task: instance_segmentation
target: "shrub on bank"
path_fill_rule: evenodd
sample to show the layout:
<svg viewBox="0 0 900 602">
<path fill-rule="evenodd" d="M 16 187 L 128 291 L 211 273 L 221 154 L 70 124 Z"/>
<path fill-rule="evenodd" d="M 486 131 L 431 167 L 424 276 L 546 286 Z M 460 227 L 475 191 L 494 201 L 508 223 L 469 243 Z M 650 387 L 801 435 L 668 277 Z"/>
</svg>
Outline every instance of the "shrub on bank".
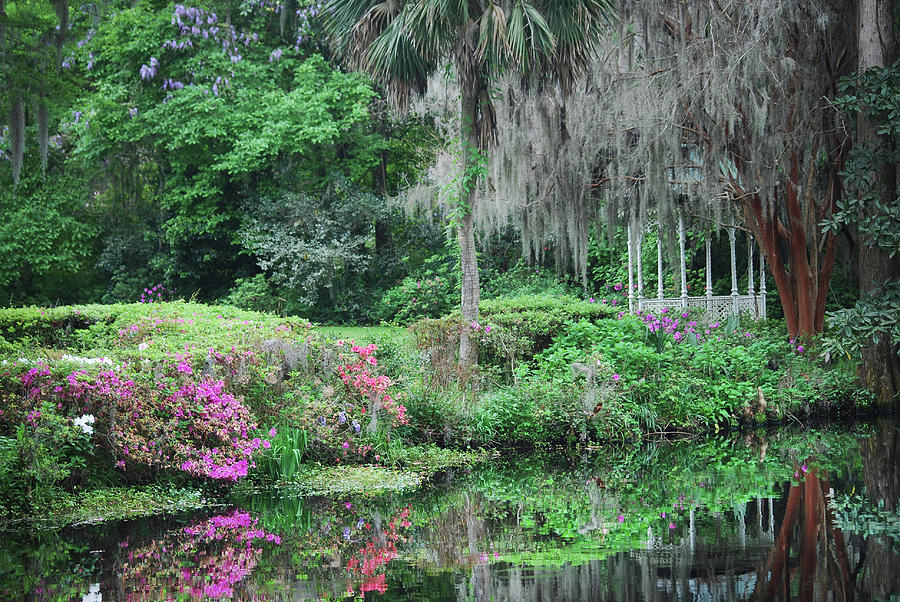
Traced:
<svg viewBox="0 0 900 602">
<path fill-rule="evenodd" d="M 596 321 L 615 316 L 616 310 L 606 305 L 580 300 L 570 296 L 529 295 L 516 297 L 505 297 L 481 301 L 478 321 L 464 325 L 458 311 L 437 319 L 428 319 L 417 322 L 411 328 L 419 347 L 429 355 L 431 369 L 446 381 L 446 373 L 455 367 L 460 332 L 464 329 L 470 332 L 478 348 L 479 364 L 483 367 L 496 367 L 510 377 L 518 364 L 531 361 L 536 354 L 549 346 L 554 337 L 561 333 L 567 324 L 581 320 Z"/>
<path fill-rule="evenodd" d="M 866 398 L 850 399 L 857 392 L 850 362 L 829 365 L 813 351 L 785 337 L 782 325 L 734 321 L 705 323 L 687 311 L 670 311 L 658 316 L 599 315 L 564 322 L 551 310 L 544 316 L 514 311 L 492 312 L 498 306 L 529 307 L 529 300 L 516 299 L 493 304 L 484 302 L 479 337 L 482 377 L 479 392 L 463 389 L 453 382 L 455 339 L 449 325 L 454 323 L 454 316 L 419 323 L 413 329 L 431 359 L 419 392 L 409 394 L 411 419 L 427 434 L 448 441 L 481 444 L 501 442 L 533 443 L 547 441 L 621 440 L 641 436 L 642 432 L 675 431 L 694 433 L 737 425 L 849 411 Z M 507 368 L 499 380 L 490 383 L 491 365 Z M 540 326 L 553 334 L 551 342 L 533 332 Z M 434 365 L 448 370 L 444 379 L 434 377 Z M 505 357 L 497 349 L 518 349 Z"/>
<path fill-rule="evenodd" d="M 0 310 L 0 324 L 5 352 L 0 355 L 0 506 L 35 504 L 59 487 L 68 488 L 94 480 L 140 482 L 181 471 L 188 478 L 232 482 L 249 474 L 261 457 L 271 470 L 275 452 L 297 456 L 284 442 L 302 441 L 300 454 L 338 462 L 364 459 L 384 437 L 384 431 L 406 422 L 405 410 L 391 379 L 379 368 L 375 345 L 359 346 L 349 341 L 333 341 L 320 337 L 307 321 L 295 318 L 284 319 L 225 306 L 213 307 L 179 302 L 75 308 Z M 293 430 L 292 437 L 276 437 L 281 426 Z"/>
</svg>

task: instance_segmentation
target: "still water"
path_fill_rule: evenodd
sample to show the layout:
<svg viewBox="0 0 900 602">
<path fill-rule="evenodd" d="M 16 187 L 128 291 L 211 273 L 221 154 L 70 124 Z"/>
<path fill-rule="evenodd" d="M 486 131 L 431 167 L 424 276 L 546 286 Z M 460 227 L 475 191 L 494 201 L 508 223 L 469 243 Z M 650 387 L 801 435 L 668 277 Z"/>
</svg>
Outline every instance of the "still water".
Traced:
<svg viewBox="0 0 900 602">
<path fill-rule="evenodd" d="M 898 450 L 900 435 L 897 422 L 884 422 L 778 431 L 691 441 L 649 443 L 641 447 L 561 454 L 555 452 L 510 454 L 481 466 L 449 472 L 414 493 L 348 498 L 298 498 L 256 493 L 205 513 L 23 534 L 0 533 L 0 598 L 46 600 L 272 599 L 287 600 L 364 598 L 370 600 L 740 600 L 753 599 L 860 600 L 900 598 L 900 538 Z"/>
</svg>

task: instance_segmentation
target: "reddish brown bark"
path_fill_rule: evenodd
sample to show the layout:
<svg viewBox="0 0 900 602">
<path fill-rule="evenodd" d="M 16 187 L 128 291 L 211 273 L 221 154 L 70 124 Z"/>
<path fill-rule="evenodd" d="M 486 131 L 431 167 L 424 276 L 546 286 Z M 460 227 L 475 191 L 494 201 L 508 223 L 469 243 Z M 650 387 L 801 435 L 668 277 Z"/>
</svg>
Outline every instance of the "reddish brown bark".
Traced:
<svg viewBox="0 0 900 602">
<path fill-rule="evenodd" d="M 783 520 L 773 548 L 766 565 L 761 572 L 760 580 L 765 581 L 767 573 L 771 575 L 766 586 L 764 599 L 769 600 L 777 599 L 786 600 L 790 581 L 789 570 L 790 548 L 793 537 L 793 529 L 799 519 L 802 500 L 802 490 L 798 487 L 791 487 Z"/>
<path fill-rule="evenodd" d="M 810 601 L 830 590 L 836 600 L 850 600 L 853 594 L 852 579 L 846 547 L 841 531 L 834 526 L 832 514 L 826 502 L 825 494 L 829 487 L 827 482 L 820 479 L 815 469 L 803 475 L 803 483 L 791 486 L 784 518 L 766 564 L 760 569 L 759 579 L 766 582 L 765 590 L 757 590 L 756 598 L 768 600 L 786 600 L 790 598 L 791 585 L 795 578 L 799 577 L 798 587 L 799 599 Z M 799 570 L 791 568 L 790 553 L 796 530 L 798 536 L 797 547 Z"/>
<path fill-rule="evenodd" d="M 822 525 L 820 518 L 824 513 L 820 505 L 820 483 L 813 473 L 808 473 L 802 486 L 803 486 L 804 507 L 802 524 L 803 528 L 800 558 L 801 562 L 800 601 L 810 602 L 814 599 L 815 589 L 815 580 L 818 570 L 819 530 Z"/>
<path fill-rule="evenodd" d="M 831 233 L 822 231 L 818 223 L 834 211 L 838 173 L 845 152 L 843 147 L 836 152 L 827 190 L 819 199 L 810 192 L 801 200 L 799 187 L 800 171 L 799 154 L 797 150 L 791 151 L 789 171 L 782 200 L 787 226 L 781 221 L 774 202 L 766 204 L 758 193 L 744 193 L 735 178 L 731 183 L 740 200 L 745 222 L 761 246 L 778 292 L 789 333 L 793 337 L 806 337 L 822 331 L 824 324 L 825 303 L 835 260 L 835 236 Z M 811 177 L 814 166 L 810 165 L 808 169 Z"/>
</svg>

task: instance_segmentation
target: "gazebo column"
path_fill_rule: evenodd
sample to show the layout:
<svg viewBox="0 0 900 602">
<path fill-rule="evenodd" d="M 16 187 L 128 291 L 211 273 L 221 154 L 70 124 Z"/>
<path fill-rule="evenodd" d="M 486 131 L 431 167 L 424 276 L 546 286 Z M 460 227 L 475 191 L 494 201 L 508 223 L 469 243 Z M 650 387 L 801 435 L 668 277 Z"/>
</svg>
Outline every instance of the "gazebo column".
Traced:
<svg viewBox="0 0 900 602">
<path fill-rule="evenodd" d="M 753 303 L 753 306 L 757 319 L 759 315 L 759 307 L 755 296 L 754 283 L 753 256 L 753 238 L 748 231 L 747 237 L 748 255 L 748 289 L 747 293 Z"/>
<path fill-rule="evenodd" d="M 732 313 L 737 314 L 738 312 L 738 294 L 739 294 L 737 282 L 736 259 L 736 229 L 732 218 L 732 224 L 728 231 L 730 247 L 730 262 L 732 286 L 731 288 L 732 306 Z"/>
<path fill-rule="evenodd" d="M 711 248 L 711 232 L 707 237 L 705 246 L 706 256 L 706 308 L 708 313 L 712 312 L 713 305 L 712 296 Z"/>
<path fill-rule="evenodd" d="M 683 308 L 687 307 L 687 303 L 688 295 L 687 291 L 686 272 L 685 243 L 685 239 L 686 237 L 683 213 L 679 210 L 679 236 L 680 258 L 681 297 L 681 307 Z"/>
<path fill-rule="evenodd" d="M 755 295 L 754 282 L 753 257 L 753 239 L 748 233 L 748 295 L 753 296 Z"/>
<path fill-rule="evenodd" d="M 658 223 L 657 230 L 657 265 L 658 287 L 657 296 L 660 300 L 664 298 L 663 262 L 661 232 L 661 228 Z"/>
<path fill-rule="evenodd" d="M 628 261 L 628 305 L 630 313 L 634 313 L 634 289 L 633 285 L 634 281 L 633 262 L 633 238 L 631 221 L 629 220 L 627 227 L 627 239 Z"/>
<path fill-rule="evenodd" d="M 760 309 L 760 318 L 765 320 L 767 315 L 766 296 L 765 262 L 765 257 L 762 246 L 760 244 L 759 253 L 759 267 L 760 271 L 759 278 L 759 293 L 760 301 L 759 305 Z"/>
<path fill-rule="evenodd" d="M 636 245 L 637 273 L 637 305 L 638 311 L 642 311 L 643 307 L 644 293 L 643 295 L 644 284 L 643 280 L 642 259 L 643 228 L 638 228 Z"/>
</svg>

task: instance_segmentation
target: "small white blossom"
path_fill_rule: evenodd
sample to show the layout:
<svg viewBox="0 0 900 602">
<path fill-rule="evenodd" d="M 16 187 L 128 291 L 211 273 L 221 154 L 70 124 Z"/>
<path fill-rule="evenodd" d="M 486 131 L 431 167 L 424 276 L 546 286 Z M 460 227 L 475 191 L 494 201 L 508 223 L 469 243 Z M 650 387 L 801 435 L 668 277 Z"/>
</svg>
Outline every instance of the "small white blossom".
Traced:
<svg viewBox="0 0 900 602">
<path fill-rule="evenodd" d="M 91 414 L 85 414 L 73 420 L 74 425 L 81 428 L 84 433 L 90 435 L 93 433 L 93 427 L 91 426 L 95 421 L 95 417 Z"/>
</svg>

